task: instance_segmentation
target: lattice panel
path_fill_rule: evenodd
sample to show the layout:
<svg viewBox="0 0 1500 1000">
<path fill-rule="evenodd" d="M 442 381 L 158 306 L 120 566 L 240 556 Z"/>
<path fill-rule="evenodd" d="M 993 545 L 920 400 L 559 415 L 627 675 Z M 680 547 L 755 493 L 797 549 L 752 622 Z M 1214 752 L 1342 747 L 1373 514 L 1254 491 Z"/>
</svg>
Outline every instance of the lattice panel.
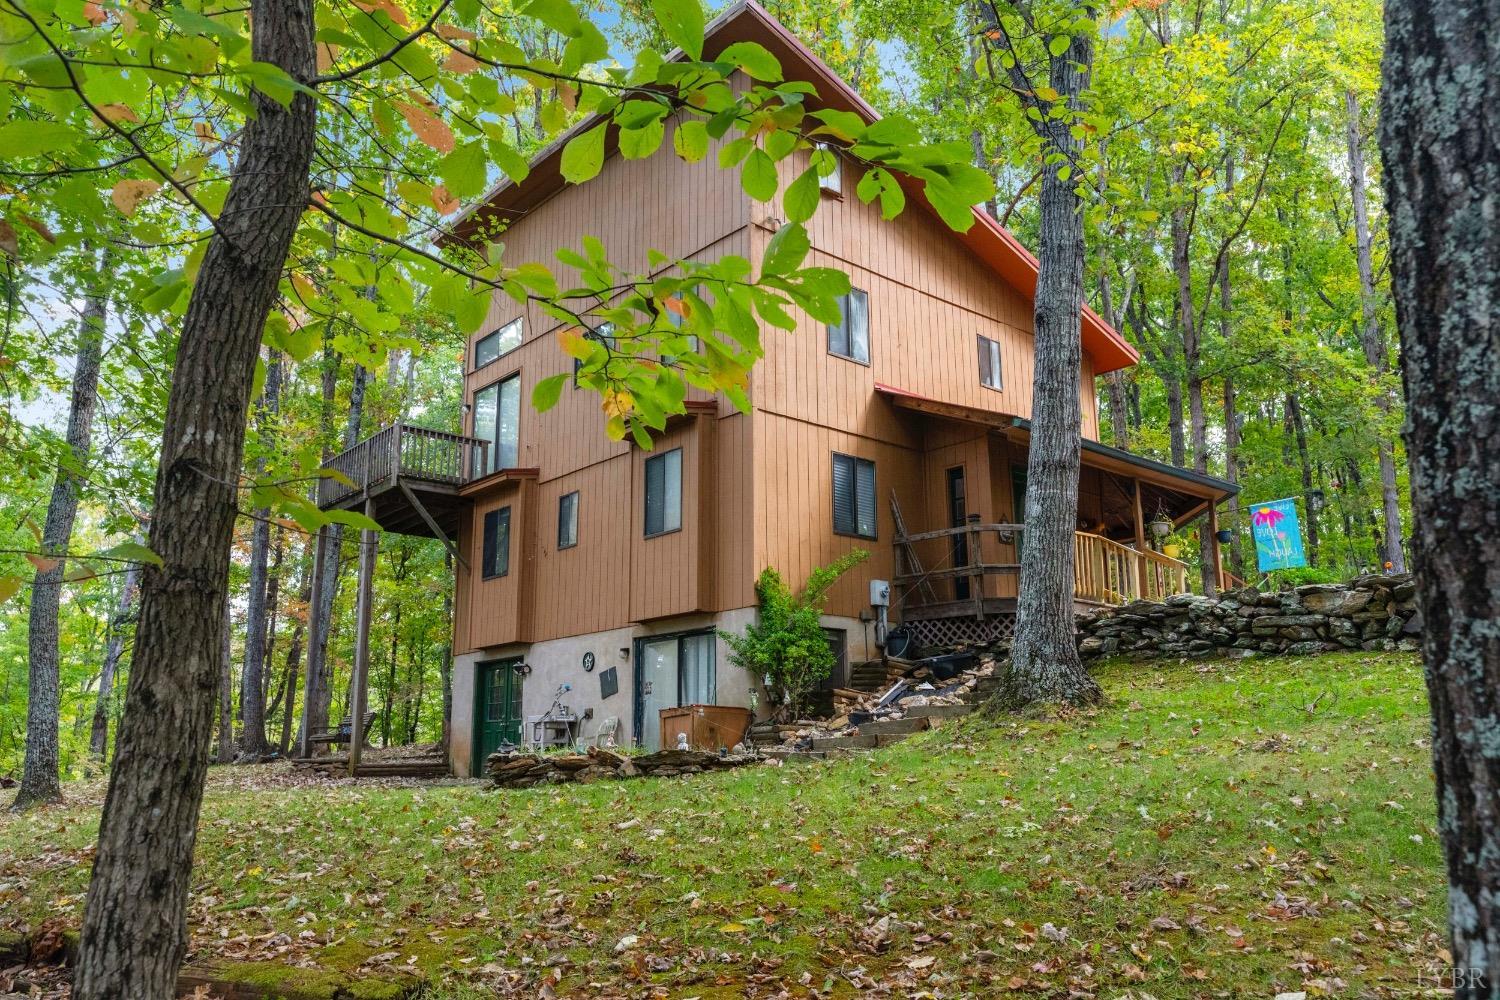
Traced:
<svg viewBox="0 0 1500 1000">
<path fill-rule="evenodd" d="M 988 644 L 1013 638 L 1015 616 L 991 614 L 979 619 L 969 616 L 908 621 L 902 624 L 913 632 L 919 647 L 939 647 L 975 644 Z"/>
</svg>

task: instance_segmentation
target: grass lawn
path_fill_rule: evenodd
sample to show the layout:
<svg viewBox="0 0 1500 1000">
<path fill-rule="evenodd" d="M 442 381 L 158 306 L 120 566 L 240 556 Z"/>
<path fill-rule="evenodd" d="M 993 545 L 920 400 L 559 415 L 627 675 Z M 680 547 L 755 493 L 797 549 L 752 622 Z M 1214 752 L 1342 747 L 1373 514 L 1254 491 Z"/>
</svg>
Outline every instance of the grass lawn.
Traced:
<svg viewBox="0 0 1500 1000">
<path fill-rule="evenodd" d="M 501 792 L 472 784 L 384 787 L 299 781 L 281 767 L 215 768 L 202 817 L 191 919 L 196 954 L 364 971 L 411 966 L 428 976 L 436 996 L 926 996 L 1271 997 L 1281 990 L 1347 996 L 1408 996 L 1443 965 L 1444 877 L 1434 825 L 1425 688 L 1412 654 L 1360 654 L 1163 664 L 1104 663 L 1097 672 L 1110 700 L 1105 709 L 1071 718 L 956 724 L 854 759 L 697 776 Z M 73 804 L 0 820 L 0 925 L 80 918 L 101 792 L 90 784 L 71 789 Z"/>
</svg>

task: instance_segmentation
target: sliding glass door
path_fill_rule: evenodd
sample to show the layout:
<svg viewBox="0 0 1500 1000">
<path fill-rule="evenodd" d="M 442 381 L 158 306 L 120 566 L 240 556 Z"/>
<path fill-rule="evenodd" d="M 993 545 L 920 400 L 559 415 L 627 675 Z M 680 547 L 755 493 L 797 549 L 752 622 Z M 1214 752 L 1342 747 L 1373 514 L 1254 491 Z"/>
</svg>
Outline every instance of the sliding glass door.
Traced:
<svg viewBox="0 0 1500 1000">
<path fill-rule="evenodd" d="M 661 709 L 692 704 L 714 704 L 716 699 L 715 636 L 711 632 L 641 639 L 637 641 L 636 695 L 638 731 L 641 746 L 649 751 L 661 749 L 660 713 Z"/>
<path fill-rule="evenodd" d="M 473 436 L 489 443 L 487 458 L 482 468 L 477 453 L 474 459 L 474 477 L 485 475 L 500 469 L 513 468 L 518 464 L 518 439 L 520 408 L 520 379 L 518 373 L 477 391 L 473 403 Z"/>
</svg>

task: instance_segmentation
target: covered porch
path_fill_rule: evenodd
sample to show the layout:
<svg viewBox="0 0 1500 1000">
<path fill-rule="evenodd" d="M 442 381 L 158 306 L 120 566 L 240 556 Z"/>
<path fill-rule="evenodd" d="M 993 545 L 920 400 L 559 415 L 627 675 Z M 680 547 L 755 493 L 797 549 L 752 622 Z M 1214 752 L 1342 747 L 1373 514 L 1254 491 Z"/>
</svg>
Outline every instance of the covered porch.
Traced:
<svg viewBox="0 0 1500 1000">
<path fill-rule="evenodd" d="M 904 518 L 894 493 L 889 497 L 896 526 L 891 600 L 894 614 L 925 645 L 1008 638 L 1013 628 L 1019 578 L 1030 429 L 1028 420 L 938 401 L 882 386 L 881 395 L 919 429 L 923 443 L 923 514 L 910 510 Z M 1199 581 L 1199 568 L 1166 551 L 1176 533 L 1200 518 L 1207 518 L 1207 538 L 1217 532 L 1217 505 L 1238 491 L 1234 484 L 1087 440 L 1082 446 L 1077 523 L 1074 538 L 1074 600 L 1080 610 L 1192 592 Z M 1214 543 L 1205 554 L 1220 588 L 1227 586 Z"/>
</svg>

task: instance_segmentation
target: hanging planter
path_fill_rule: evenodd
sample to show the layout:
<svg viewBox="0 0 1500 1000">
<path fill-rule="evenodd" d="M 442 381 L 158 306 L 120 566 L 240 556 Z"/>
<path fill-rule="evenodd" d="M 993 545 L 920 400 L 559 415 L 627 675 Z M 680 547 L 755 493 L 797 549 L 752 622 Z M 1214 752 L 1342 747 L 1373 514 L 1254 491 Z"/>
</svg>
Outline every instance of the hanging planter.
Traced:
<svg viewBox="0 0 1500 1000">
<path fill-rule="evenodd" d="M 1167 543 L 1162 546 L 1162 553 L 1169 558 L 1175 559 L 1179 558 L 1181 551 L 1181 546 L 1176 543 Z"/>
<path fill-rule="evenodd" d="M 1162 539 L 1171 533 L 1173 526 L 1170 520 L 1159 516 L 1150 522 L 1148 526 L 1151 533 L 1156 539 Z"/>
<path fill-rule="evenodd" d="M 1233 538 L 1233 532 L 1229 529 L 1219 529 L 1214 536 L 1220 544 L 1229 544 Z"/>
</svg>

